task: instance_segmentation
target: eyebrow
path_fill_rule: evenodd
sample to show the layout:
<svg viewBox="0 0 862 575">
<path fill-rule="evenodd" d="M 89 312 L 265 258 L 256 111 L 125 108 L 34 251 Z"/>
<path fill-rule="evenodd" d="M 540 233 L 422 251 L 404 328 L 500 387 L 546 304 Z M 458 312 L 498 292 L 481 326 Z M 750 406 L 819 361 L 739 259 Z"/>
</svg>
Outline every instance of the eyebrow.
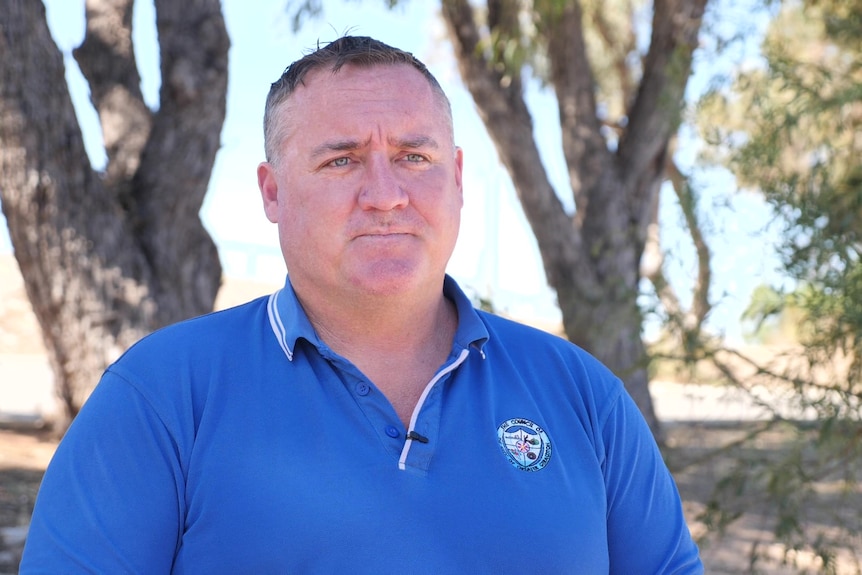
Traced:
<svg viewBox="0 0 862 575">
<path fill-rule="evenodd" d="M 366 145 L 370 140 L 370 139 L 363 142 L 351 139 L 347 139 L 343 140 L 334 140 L 325 142 L 313 148 L 311 154 L 312 158 L 315 158 L 326 155 L 332 152 L 340 152 L 356 150 Z"/>
<path fill-rule="evenodd" d="M 360 141 L 353 139 L 335 140 L 327 141 L 313 148 L 311 155 L 313 159 L 334 152 L 339 152 L 354 151 L 366 146 L 370 143 L 370 137 L 364 141 Z M 414 149 L 427 148 L 438 149 L 439 145 L 436 140 L 429 136 L 425 135 L 414 135 L 416 136 L 394 137 L 388 140 L 389 145 L 397 148 Z"/>
<path fill-rule="evenodd" d="M 425 135 L 417 135 L 415 136 L 409 136 L 401 138 L 390 138 L 388 143 L 394 147 L 412 149 L 427 148 L 439 149 L 439 144 L 432 137 Z"/>
</svg>

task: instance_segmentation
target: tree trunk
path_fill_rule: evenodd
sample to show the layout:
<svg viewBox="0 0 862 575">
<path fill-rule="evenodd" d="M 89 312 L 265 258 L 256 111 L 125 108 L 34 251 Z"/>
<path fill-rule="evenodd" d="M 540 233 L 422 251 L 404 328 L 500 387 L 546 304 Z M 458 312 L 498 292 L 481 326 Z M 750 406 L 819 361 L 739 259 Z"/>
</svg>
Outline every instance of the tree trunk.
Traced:
<svg viewBox="0 0 862 575">
<path fill-rule="evenodd" d="M 39 322 L 55 377 L 55 384 L 69 420 L 74 417 L 106 366 L 133 342 L 159 326 L 211 310 L 220 283 L 221 269 L 215 247 L 198 215 L 208 183 L 225 114 L 228 39 L 218 0 L 205 0 L 192 3 L 156 2 L 163 79 L 159 110 L 153 114 L 143 103 L 131 40 L 132 0 L 87 0 L 87 37 L 75 54 L 91 87 L 92 99 L 101 121 L 109 164 L 102 174 L 92 170 L 65 80 L 63 58 L 50 36 L 42 3 L 34 0 L 0 0 L 0 179 L 0 198 L 29 299 Z"/>
<path fill-rule="evenodd" d="M 547 45 L 547 56 L 550 63 L 549 81 L 556 93 L 563 136 L 563 146 L 576 208 L 574 215 L 566 213 L 546 174 L 534 136 L 532 120 L 522 94 L 520 71 L 492 62 L 468 0 L 443 0 L 442 9 L 462 75 L 508 172 L 538 242 L 549 284 L 556 290 L 567 336 L 603 361 L 620 376 L 659 440 L 663 439 L 648 389 L 647 358 L 641 337 L 642 317 L 637 304 L 641 275 L 639 268 L 649 225 L 653 220 L 670 140 L 678 126 L 683 97 L 706 0 L 655 0 L 651 47 L 644 61 L 642 78 L 616 149 L 612 150 L 605 139 L 596 104 L 594 77 L 587 55 L 581 9 L 579 2 L 534 2 L 533 13 Z M 506 13 L 507 0 L 488 1 L 488 22 L 497 22 L 493 15 Z M 518 37 L 510 31 L 492 30 L 490 37 Z"/>
</svg>

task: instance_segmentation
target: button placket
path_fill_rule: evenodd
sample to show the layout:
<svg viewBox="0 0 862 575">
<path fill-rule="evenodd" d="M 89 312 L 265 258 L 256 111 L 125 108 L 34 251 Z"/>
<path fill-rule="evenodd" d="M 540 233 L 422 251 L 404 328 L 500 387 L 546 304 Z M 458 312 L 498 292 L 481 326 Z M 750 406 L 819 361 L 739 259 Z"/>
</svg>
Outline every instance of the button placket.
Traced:
<svg viewBox="0 0 862 575">
<path fill-rule="evenodd" d="M 381 399 L 378 397 L 374 397 L 372 384 L 361 379 L 357 379 L 352 385 L 352 389 L 357 399 L 366 399 L 367 401 L 360 402 L 360 406 L 364 404 L 363 411 L 370 407 L 373 411 L 366 411 L 366 415 L 370 416 L 376 411 L 370 406 Z M 378 424 L 387 438 L 396 440 L 404 437 L 404 431 L 398 426 L 381 420 Z M 392 448 L 400 450 L 400 443 Z"/>
</svg>

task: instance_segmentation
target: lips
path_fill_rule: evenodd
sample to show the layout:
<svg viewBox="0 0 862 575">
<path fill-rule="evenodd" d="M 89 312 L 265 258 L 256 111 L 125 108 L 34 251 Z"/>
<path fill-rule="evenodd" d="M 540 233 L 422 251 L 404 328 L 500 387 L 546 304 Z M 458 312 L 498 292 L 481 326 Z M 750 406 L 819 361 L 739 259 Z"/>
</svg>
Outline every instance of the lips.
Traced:
<svg viewBox="0 0 862 575">
<path fill-rule="evenodd" d="M 404 226 L 387 226 L 385 227 L 377 227 L 362 229 L 353 234 L 353 238 L 360 237 L 382 237 L 391 236 L 416 235 L 415 228 Z"/>
<path fill-rule="evenodd" d="M 382 217 L 374 217 L 361 221 L 357 221 L 355 226 L 350 227 L 348 236 L 354 239 L 362 237 L 379 238 L 385 238 L 389 236 L 418 236 L 422 227 L 418 222 L 403 217 L 396 221 L 392 221 L 396 218 Z"/>
<path fill-rule="evenodd" d="M 412 233 L 405 231 L 384 231 L 382 232 L 367 232 L 358 234 L 356 237 L 379 237 L 398 236 L 413 235 Z"/>
</svg>

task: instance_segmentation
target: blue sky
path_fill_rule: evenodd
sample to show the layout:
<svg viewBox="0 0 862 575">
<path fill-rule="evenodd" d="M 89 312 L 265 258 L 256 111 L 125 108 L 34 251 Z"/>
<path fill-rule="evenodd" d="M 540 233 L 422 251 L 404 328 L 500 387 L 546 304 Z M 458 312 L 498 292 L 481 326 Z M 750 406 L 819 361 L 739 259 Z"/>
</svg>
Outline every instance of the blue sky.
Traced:
<svg viewBox="0 0 862 575">
<path fill-rule="evenodd" d="M 276 282 L 283 281 L 284 268 L 279 256 L 276 229 L 265 219 L 257 190 L 255 170 L 263 155 L 261 115 L 269 84 L 280 76 L 283 69 L 319 41 L 328 41 L 347 31 L 370 36 L 415 53 L 436 75 L 452 100 L 457 142 L 465 149 L 465 200 L 460 239 L 448 271 L 464 284 L 492 300 L 499 308 L 521 317 L 536 316 L 550 321 L 559 318 L 553 293 L 546 285 L 538 251 L 509 182 L 470 98 L 462 86 L 435 2 L 410 2 L 389 12 L 382 1 L 327 1 L 322 19 L 307 21 L 300 32 L 293 33 L 285 7 L 288 0 L 223 0 L 223 5 L 231 41 L 227 116 L 202 218 L 218 244 L 227 273 Z M 769 216 L 763 202 L 754 194 L 733 194 L 733 179 L 715 172 L 707 180 L 701 203 L 711 216 L 710 234 L 715 254 L 713 299 L 720 299 L 721 304 L 714 314 L 713 327 L 734 339 L 740 338 L 739 316 L 753 288 L 772 274 L 775 264 L 759 235 Z M 87 88 L 70 54 L 84 35 L 84 0 L 46 0 L 50 26 L 59 48 L 66 54 L 67 75 L 93 164 L 104 163 L 97 120 L 88 100 Z M 537 132 L 547 145 L 542 146 L 546 167 L 558 191 L 567 189 L 567 171 L 559 150 L 559 133 L 553 96 L 534 89 L 529 95 Z M 664 242 L 670 250 L 669 275 L 682 294 L 686 294 L 694 278 L 693 253 L 680 226 L 681 219 L 671 193 L 663 193 L 661 218 L 665 225 Z M 158 56 L 156 51 L 153 9 L 149 1 L 136 1 L 135 30 L 136 53 L 143 76 L 145 97 L 154 108 L 158 100 Z M 11 250 L 4 220 L 0 219 L 0 252 Z M 689 151 L 681 161 L 694 161 Z"/>
</svg>

